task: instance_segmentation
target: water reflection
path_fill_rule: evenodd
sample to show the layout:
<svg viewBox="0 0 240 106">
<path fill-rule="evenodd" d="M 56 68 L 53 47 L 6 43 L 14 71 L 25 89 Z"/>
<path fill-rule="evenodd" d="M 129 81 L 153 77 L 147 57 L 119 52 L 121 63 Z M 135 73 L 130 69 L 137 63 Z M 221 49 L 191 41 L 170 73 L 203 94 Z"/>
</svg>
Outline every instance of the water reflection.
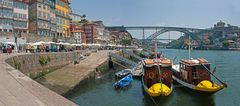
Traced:
<svg viewBox="0 0 240 106">
<path fill-rule="evenodd" d="M 142 101 L 144 101 L 144 105 L 147 106 L 155 106 L 153 105 L 162 106 L 167 106 L 169 104 L 169 100 L 170 102 L 173 98 L 173 95 L 170 94 L 169 96 L 165 96 L 155 97 L 150 97 L 143 89 L 143 92 L 142 92 L 144 96 L 144 100 Z"/>
<path fill-rule="evenodd" d="M 191 102 L 194 103 L 195 106 L 197 105 L 198 106 L 214 106 L 215 104 L 214 98 L 214 94 L 209 94 L 205 93 L 192 90 L 188 88 L 182 87 L 178 87 L 180 88 L 175 88 L 175 93 L 178 93 L 179 97 L 178 95 L 178 98 L 181 98 L 180 95 L 183 97 L 183 96 L 187 96 L 184 98 L 188 98 L 189 101 L 191 101 L 190 104 L 184 106 L 191 106 Z M 183 103 L 178 103 L 181 104 Z"/>
</svg>

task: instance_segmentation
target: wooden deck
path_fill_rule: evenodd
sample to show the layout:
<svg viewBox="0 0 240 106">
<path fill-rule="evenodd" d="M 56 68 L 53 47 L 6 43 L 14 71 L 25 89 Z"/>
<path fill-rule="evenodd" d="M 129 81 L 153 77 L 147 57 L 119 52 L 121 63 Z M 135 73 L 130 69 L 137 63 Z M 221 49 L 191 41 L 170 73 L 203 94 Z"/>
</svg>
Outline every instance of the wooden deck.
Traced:
<svg viewBox="0 0 240 106">
<path fill-rule="evenodd" d="M 132 69 L 132 73 L 134 77 L 141 77 L 143 75 L 142 64 L 143 63 L 138 63 L 138 65 Z"/>
</svg>

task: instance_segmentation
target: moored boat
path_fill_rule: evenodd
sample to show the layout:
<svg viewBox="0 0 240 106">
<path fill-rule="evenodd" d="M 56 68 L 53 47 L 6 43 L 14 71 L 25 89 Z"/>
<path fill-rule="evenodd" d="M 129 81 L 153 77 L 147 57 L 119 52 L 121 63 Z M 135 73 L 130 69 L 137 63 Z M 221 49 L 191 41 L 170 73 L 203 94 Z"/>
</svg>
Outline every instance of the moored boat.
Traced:
<svg viewBox="0 0 240 106">
<path fill-rule="evenodd" d="M 117 78 L 121 78 L 126 76 L 130 74 L 131 74 L 132 70 L 130 69 L 124 69 L 116 73 L 115 74 L 116 79 Z"/>
<path fill-rule="evenodd" d="M 114 82 L 114 86 L 117 90 L 117 88 L 124 88 L 128 86 L 131 82 L 133 80 L 132 75 L 133 74 L 128 74 L 128 75 L 121 79 L 115 83 Z"/>
<path fill-rule="evenodd" d="M 184 59 L 180 60 L 179 64 L 174 65 L 172 66 L 173 76 L 172 76 L 175 81 L 188 88 L 198 91 L 209 93 L 214 93 L 228 86 L 226 84 L 217 78 L 214 74 L 216 72 L 216 68 L 215 67 L 213 72 L 210 72 L 210 63 L 206 60 L 202 58 L 197 58 L 199 59 Z M 218 80 L 221 84 L 222 85 L 217 84 L 211 80 L 211 76 L 212 76 Z"/>
<path fill-rule="evenodd" d="M 156 59 L 147 59 L 143 61 L 143 69 L 142 84 L 145 91 L 149 96 L 154 97 L 163 96 L 167 96 L 171 94 L 173 86 L 172 85 L 172 76 L 171 67 L 172 63 L 171 63 L 170 59 L 164 58 L 158 58 Z"/>
</svg>

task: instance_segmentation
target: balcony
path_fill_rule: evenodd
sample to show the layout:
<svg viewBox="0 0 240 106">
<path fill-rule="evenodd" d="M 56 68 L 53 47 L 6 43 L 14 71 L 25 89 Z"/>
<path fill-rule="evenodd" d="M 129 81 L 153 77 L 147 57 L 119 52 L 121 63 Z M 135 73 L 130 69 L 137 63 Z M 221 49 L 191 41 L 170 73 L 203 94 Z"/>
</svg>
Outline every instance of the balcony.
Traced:
<svg viewBox="0 0 240 106">
<path fill-rule="evenodd" d="M 0 4 L 0 8 L 2 9 L 6 9 L 13 10 L 13 9 L 12 5 L 11 7 L 3 5 L 4 4 Z"/>
<path fill-rule="evenodd" d="M 28 21 L 28 19 L 16 18 L 12 18 L 16 21 L 26 21 L 24 22 Z"/>
<path fill-rule="evenodd" d="M 56 16 L 62 17 L 70 20 L 71 19 L 69 15 L 66 15 L 59 12 L 56 12 Z"/>
</svg>

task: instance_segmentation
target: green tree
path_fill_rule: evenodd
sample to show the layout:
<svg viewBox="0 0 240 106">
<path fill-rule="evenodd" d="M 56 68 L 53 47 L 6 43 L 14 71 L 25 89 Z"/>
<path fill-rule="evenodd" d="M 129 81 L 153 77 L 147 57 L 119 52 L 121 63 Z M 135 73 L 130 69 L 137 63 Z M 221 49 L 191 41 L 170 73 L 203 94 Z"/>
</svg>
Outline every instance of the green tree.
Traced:
<svg viewBox="0 0 240 106">
<path fill-rule="evenodd" d="M 229 40 L 224 40 L 223 43 L 223 47 L 228 48 L 230 44 L 228 41 Z"/>
<path fill-rule="evenodd" d="M 131 41 L 132 43 L 131 39 L 125 38 L 121 40 L 120 43 L 122 45 L 126 45 L 124 46 L 131 45 Z"/>
<path fill-rule="evenodd" d="M 83 13 L 82 18 L 86 18 L 86 15 L 84 14 Z"/>
<path fill-rule="evenodd" d="M 88 20 L 86 19 L 80 19 L 82 20 L 77 23 L 83 23 L 84 24 L 88 22 Z"/>
</svg>

